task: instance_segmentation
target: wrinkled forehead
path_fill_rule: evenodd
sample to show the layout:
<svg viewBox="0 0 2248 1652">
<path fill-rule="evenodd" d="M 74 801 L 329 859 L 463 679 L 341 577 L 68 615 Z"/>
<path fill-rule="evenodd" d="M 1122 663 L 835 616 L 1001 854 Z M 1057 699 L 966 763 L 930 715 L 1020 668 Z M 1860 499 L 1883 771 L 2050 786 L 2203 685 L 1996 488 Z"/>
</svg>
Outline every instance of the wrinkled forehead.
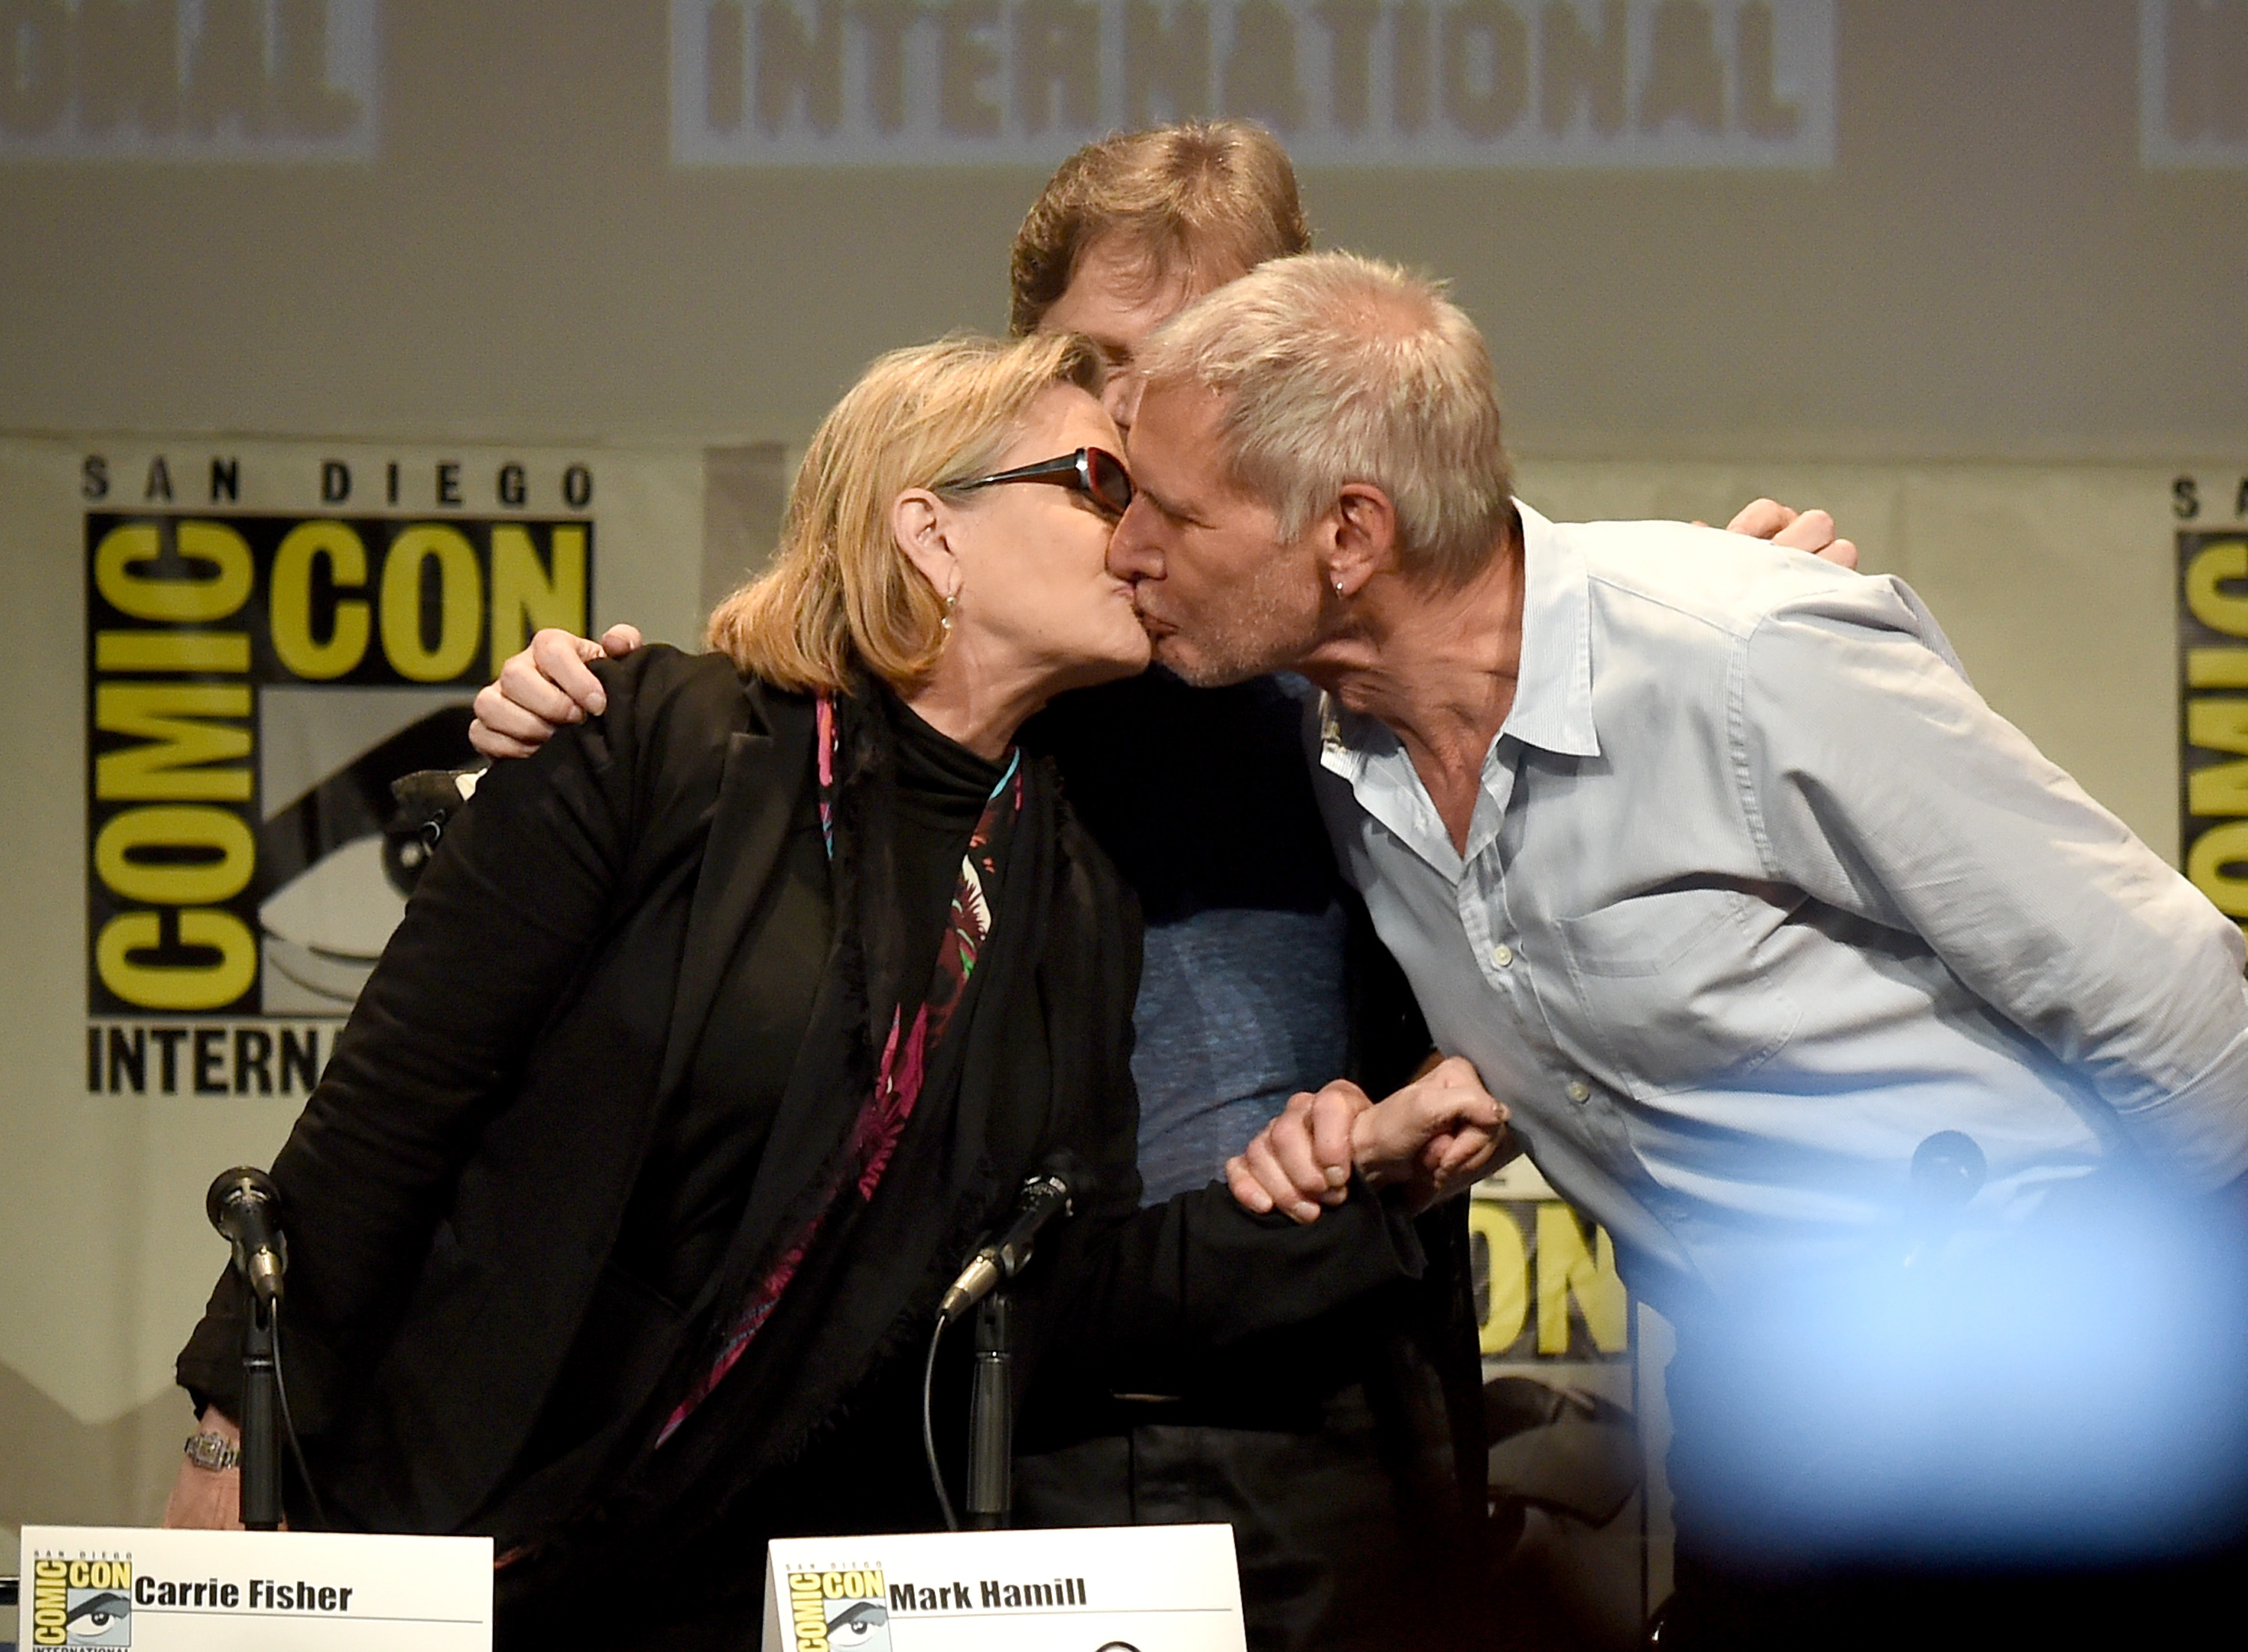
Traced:
<svg viewBox="0 0 2248 1652">
<path fill-rule="evenodd" d="M 1223 426 L 1231 399 L 1228 393 L 1189 381 L 1168 380 L 1148 386 L 1127 436 L 1127 456 L 1136 484 L 1167 514 L 1210 525 L 1276 515 L 1272 503 L 1239 477 L 1232 463 L 1234 444 Z"/>
<path fill-rule="evenodd" d="M 1191 383 L 1168 381 L 1142 385 L 1135 418 L 1127 438 L 1135 477 L 1160 490 L 1167 485 L 1183 490 L 1203 473 L 1215 478 L 1223 469 L 1220 455 L 1214 452 L 1226 401 L 1218 392 Z"/>
</svg>

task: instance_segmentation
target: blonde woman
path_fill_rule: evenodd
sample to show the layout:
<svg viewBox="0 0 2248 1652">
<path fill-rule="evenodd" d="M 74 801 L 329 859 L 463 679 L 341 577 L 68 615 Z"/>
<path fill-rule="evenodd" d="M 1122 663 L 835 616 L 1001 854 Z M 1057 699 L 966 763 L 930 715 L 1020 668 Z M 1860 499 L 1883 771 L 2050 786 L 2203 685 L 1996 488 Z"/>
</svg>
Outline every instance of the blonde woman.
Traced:
<svg viewBox="0 0 2248 1652">
<path fill-rule="evenodd" d="M 1107 1368 L 1310 1313 L 1418 1266 L 1412 1225 L 1386 1203 L 1359 1198 L 1310 1229 L 1248 1217 L 1215 1186 L 1139 1212 L 1128 1046 L 1140 934 L 1130 898 L 1014 732 L 1052 694 L 1141 671 L 1149 648 L 1105 548 L 1132 491 L 1084 341 L 1048 335 L 1014 343 L 955 339 L 880 360 L 824 422 L 796 479 L 778 562 L 713 616 L 711 655 L 648 648 L 607 669 L 607 711 L 492 775 L 453 823 L 273 1173 L 293 1213 L 286 1371 L 319 1505 L 296 1490 L 296 1522 L 497 1538 L 504 1644 L 755 1644 L 763 1540 L 775 1534 L 927 1527 L 938 1518 L 918 1448 L 920 1355 L 943 1285 L 1028 1173 L 1066 1152 L 1086 1169 L 1079 1213 L 1020 1290 L 1025 1366 L 1057 1355 Z M 242 1299 L 228 1279 L 179 1362 L 213 1429 L 232 1414 Z M 230 1476 L 184 1468 L 172 1518 L 215 1525 L 230 1514 Z M 652 1602 L 627 1576 L 689 1580 Z"/>
</svg>

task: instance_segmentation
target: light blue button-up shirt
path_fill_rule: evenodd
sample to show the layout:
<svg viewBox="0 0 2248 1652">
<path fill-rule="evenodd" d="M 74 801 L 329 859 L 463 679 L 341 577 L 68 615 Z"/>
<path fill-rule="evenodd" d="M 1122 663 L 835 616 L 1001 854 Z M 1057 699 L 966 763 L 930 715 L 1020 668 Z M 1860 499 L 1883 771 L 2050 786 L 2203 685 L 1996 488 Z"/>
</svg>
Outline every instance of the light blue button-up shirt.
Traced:
<svg viewBox="0 0 2248 1652">
<path fill-rule="evenodd" d="M 1687 1279 L 1720 1289 L 1777 1263 L 1863 1244 L 1899 1224 L 1916 1147 L 1941 1130 L 1970 1134 L 1990 1165 L 1975 1210 L 1999 1219 L 2121 1152 L 2197 1190 L 2248 1170 L 2248 999 L 2241 932 L 1979 699 L 1933 619 L 1909 588 L 1731 535 L 1659 522 L 1553 525 L 1525 507 L 1525 614 L 1518 695 L 1485 762 L 1464 854 L 1456 851 L 1404 749 L 1386 726 L 1317 699 L 1306 720 L 1317 788 L 1341 862 L 1413 984 L 1440 1049 L 1471 1059 L 1547 1179 L 1614 1235 L 1656 1299 Z"/>
</svg>

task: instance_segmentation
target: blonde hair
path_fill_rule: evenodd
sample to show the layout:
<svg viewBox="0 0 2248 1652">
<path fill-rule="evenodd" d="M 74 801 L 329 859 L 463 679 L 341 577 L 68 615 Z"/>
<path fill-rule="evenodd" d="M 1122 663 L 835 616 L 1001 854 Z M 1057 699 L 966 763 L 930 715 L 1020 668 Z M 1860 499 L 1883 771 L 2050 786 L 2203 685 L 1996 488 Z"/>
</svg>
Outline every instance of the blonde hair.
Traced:
<svg viewBox="0 0 2248 1652">
<path fill-rule="evenodd" d="M 958 334 L 879 357 L 821 422 L 792 484 L 777 555 L 771 567 L 725 598 L 709 616 L 707 640 L 744 670 L 783 688 L 843 690 L 856 663 L 898 688 L 917 686 L 933 670 L 943 641 L 944 602 L 895 541 L 889 518 L 893 501 L 908 488 L 939 490 L 990 470 L 1038 394 L 1056 383 L 1097 391 L 1100 369 L 1096 350 L 1076 335 L 1045 335 L 1014 341 Z"/>
<path fill-rule="evenodd" d="M 1265 129 L 1246 120 L 1228 120 L 1171 124 L 1112 136 L 1077 150 L 1053 175 L 1020 226 L 1011 252 L 1011 327 L 1017 335 L 1031 332 L 1065 293 L 1086 249 L 1103 237 L 1115 236 L 1150 275 L 1176 269 L 1193 287 L 1231 278 L 1267 260 L 1307 250 L 1311 242 L 1292 164 L 1279 142 Z"/>
<path fill-rule="evenodd" d="M 1399 562 L 1408 574 L 1452 585 L 1483 567 L 1510 519 L 1511 485 L 1491 364 L 1481 334 L 1436 281 L 1354 254 L 1330 252 L 1273 260 L 1191 305 L 1155 334 L 1138 362 L 1148 389 L 1182 383 L 1224 395 L 1219 439 L 1230 479 L 1276 511 L 1283 539 L 1293 540 L 1354 482 L 1380 486 L 1395 508 Z"/>
</svg>

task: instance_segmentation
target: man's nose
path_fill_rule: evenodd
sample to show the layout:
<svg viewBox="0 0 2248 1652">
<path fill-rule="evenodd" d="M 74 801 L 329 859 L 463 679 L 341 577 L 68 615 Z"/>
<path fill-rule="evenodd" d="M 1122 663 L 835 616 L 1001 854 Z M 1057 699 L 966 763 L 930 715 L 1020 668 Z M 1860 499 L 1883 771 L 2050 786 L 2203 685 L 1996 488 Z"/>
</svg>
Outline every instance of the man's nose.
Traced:
<svg viewBox="0 0 2248 1652">
<path fill-rule="evenodd" d="M 1165 572 L 1162 553 L 1145 530 L 1152 510 L 1142 498 L 1136 498 L 1117 524 L 1109 541 L 1107 559 L 1107 571 L 1117 579 L 1135 581 L 1143 579 L 1161 579 Z"/>
</svg>

